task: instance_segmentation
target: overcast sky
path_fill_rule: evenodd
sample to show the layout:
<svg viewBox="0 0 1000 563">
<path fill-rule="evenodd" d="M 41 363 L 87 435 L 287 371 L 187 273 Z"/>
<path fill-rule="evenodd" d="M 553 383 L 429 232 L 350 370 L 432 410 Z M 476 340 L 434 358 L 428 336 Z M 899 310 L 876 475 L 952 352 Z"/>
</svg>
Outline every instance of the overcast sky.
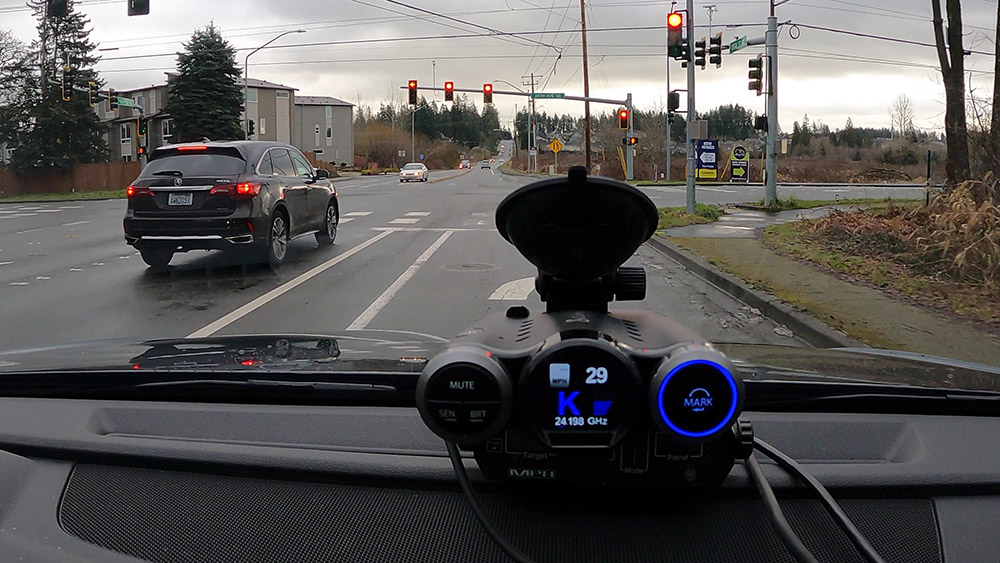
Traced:
<svg viewBox="0 0 1000 563">
<path fill-rule="evenodd" d="M 303 95 L 328 95 L 377 107 L 411 78 L 423 85 L 453 80 L 457 87 L 481 89 L 484 82 L 495 82 L 496 90 L 511 89 L 498 79 L 522 85 L 522 74 L 538 73 L 540 90 L 581 95 L 583 90 L 579 0 L 399 0 L 406 4 L 453 17 L 461 22 L 428 15 L 386 0 L 151 0 L 151 15 L 131 18 L 126 15 L 127 0 L 76 0 L 77 7 L 92 20 L 92 39 L 104 50 L 98 68 L 111 88 L 126 89 L 163 83 L 163 72 L 174 67 L 177 51 L 194 30 L 214 21 L 237 51 L 240 66 L 247 53 L 283 31 L 304 28 L 307 33 L 287 35 L 250 58 L 250 76 L 293 86 Z M 779 120 L 786 131 L 805 114 L 836 129 L 850 116 L 856 126 L 889 126 L 888 106 L 902 92 L 914 101 L 916 127 L 940 130 L 943 124 L 944 94 L 934 48 L 807 28 L 807 24 L 933 44 L 929 0 L 793 0 L 777 8 L 778 22 L 787 22 L 780 36 Z M 587 0 L 587 17 L 591 96 L 619 99 L 632 92 L 636 107 L 652 109 L 666 103 L 665 30 L 635 30 L 631 27 L 663 26 L 672 2 L 652 0 Z M 697 109 L 703 110 L 735 102 L 762 114 L 766 98 L 747 91 L 747 59 L 762 51 L 762 47 L 752 47 L 724 57 L 722 69 L 711 66 L 696 72 Z M 724 44 L 739 36 L 763 37 L 768 0 L 695 1 L 695 25 L 709 24 L 709 6 L 714 5 L 712 33 L 723 31 Z M 966 49 L 994 53 L 997 0 L 963 0 Z M 35 40 L 35 21 L 20 0 L 0 0 L 0 25 L 24 41 Z M 992 56 L 973 54 L 965 59 L 975 93 L 988 97 L 992 90 Z M 539 101 L 538 111 L 583 114 L 582 103 Z M 524 107 L 523 98 L 495 96 L 503 121 L 510 122 L 515 104 Z M 487 33 L 485 28 L 509 32 L 549 32 L 516 37 L 441 37 Z M 674 61 L 671 67 L 671 88 L 685 88 L 686 72 Z M 303 46 L 295 44 L 431 37 L 431 39 Z M 614 106 L 594 105 L 592 112 L 610 111 Z M 890 61 L 887 65 L 863 62 L 862 58 Z M 695 37 L 709 36 L 708 28 L 698 28 Z M 470 97 L 481 107 L 481 94 Z M 629 31 L 600 31 L 628 27 Z"/>
</svg>

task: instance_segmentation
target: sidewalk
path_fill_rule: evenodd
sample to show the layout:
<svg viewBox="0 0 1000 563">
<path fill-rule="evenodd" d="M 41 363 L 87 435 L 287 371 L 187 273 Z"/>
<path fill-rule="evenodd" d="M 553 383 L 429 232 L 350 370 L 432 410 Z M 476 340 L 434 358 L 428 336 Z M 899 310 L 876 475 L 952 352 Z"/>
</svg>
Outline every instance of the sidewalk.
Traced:
<svg viewBox="0 0 1000 563">
<path fill-rule="evenodd" d="M 728 220 L 716 224 L 685 227 L 667 230 L 666 237 L 657 236 L 657 242 L 684 254 L 700 256 L 709 262 L 705 267 L 731 273 L 745 282 L 743 289 L 759 295 L 762 290 L 808 315 L 799 314 L 803 322 L 817 320 L 835 330 L 873 347 L 908 351 L 996 365 L 1000 354 L 1000 336 L 989 332 L 979 324 L 911 303 L 879 289 L 839 276 L 810 263 L 775 253 L 757 238 L 755 229 L 792 220 L 798 214 L 813 217 L 829 212 L 830 207 L 770 214 L 756 211 L 740 210 L 733 212 Z"/>
</svg>

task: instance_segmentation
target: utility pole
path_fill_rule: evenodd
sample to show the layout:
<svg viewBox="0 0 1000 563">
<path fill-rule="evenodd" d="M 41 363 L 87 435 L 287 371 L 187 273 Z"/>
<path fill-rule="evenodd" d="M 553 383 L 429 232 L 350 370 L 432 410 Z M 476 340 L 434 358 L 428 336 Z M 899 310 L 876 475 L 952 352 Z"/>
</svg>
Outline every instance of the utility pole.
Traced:
<svg viewBox="0 0 1000 563">
<path fill-rule="evenodd" d="M 626 150 L 626 180 L 630 181 L 634 179 L 634 146 L 628 142 Z M 632 104 L 632 94 L 628 92 L 626 100 L 626 108 L 628 112 L 628 127 L 626 132 L 626 136 L 629 140 L 633 135 L 633 124 L 634 120 Z"/>
<path fill-rule="evenodd" d="M 694 26 L 694 0 L 687 0 L 686 4 L 688 17 L 686 27 L 687 41 L 689 46 L 688 53 L 687 76 L 687 139 L 686 143 L 687 157 L 686 182 L 686 212 L 694 214 L 696 209 L 695 184 L 695 176 L 696 162 L 694 134 L 695 102 Z"/>
<path fill-rule="evenodd" d="M 416 108 L 415 106 L 411 108 L 411 154 L 410 152 L 409 162 L 417 162 L 416 158 L 415 149 L 415 118 Z"/>
<path fill-rule="evenodd" d="M 665 179 L 668 183 L 671 179 L 672 149 L 671 131 L 672 133 L 672 123 L 669 118 L 670 113 L 668 108 L 668 118 L 666 126 L 666 166 Z M 671 89 L 670 82 L 670 65 L 669 46 L 667 46 L 668 52 L 666 58 L 666 89 L 668 93 L 668 107 Z M 675 3 L 672 3 L 670 10 L 667 15 L 674 12 Z M 656 177 L 654 181 L 658 180 Z"/>
<path fill-rule="evenodd" d="M 768 124 L 766 146 L 766 169 L 764 203 L 766 207 L 774 204 L 777 198 L 776 182 L 777 176 L 777 169 L 776 165 L 777 149 L 776 145 L 778 124 L 777 80 L 778 38 L 777 19 L 775 15 L 775 0 L 770 1 L 770 14 L 767 20 L 767 29 L 765 37 L 765 46 L 767 62 L 767 120 Z"/>
<path fill-rule="evenodd" d="M 533 172 L 538 173 L 537 127 L 536 118 L 536 101 L 534 96 L 535 92 L 536 80 L 535 76 L 532 72 L 529 76 L 522 76 L 522 85 L 531 87 L 531 129 L 529 135 L 529 166 L 530 162 L 531 149 L 535 148 L 535 154 Z M 529 81 L 525 82 L 526 78 Z"/>
<path fill-rule="evenodd" d="M 436 60 L 432 60 L 432 86 L 436 87 Z M 434 94 L 434 98 L 437 99 L 438 97 L 438 93 L 435 89 Z"/>
<path fill-rule="evenodd" d="M 586 19 L 585 0 L 580 0 L 581 14 L 582 50 L 583 75 L 584 83 L 584 97 L 589 98 L 589 71 L 587 47 L 586 26 Z M 585 165 L 589 173 L 591 169 L 592 159 L 591 122 L 590 103 L 588 99 L 585 103 Z"/>
</svg>

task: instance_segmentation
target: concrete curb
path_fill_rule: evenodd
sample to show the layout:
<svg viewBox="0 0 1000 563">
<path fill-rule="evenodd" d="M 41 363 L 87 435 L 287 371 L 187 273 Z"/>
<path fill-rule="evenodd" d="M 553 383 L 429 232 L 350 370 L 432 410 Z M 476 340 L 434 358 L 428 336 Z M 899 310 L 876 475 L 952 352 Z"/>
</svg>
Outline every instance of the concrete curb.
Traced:
<svg viewBox="0 0 1000 563">
<path fill-rule="evenodd" d="M 658 236 L 654 235 L 647 243 L 656 250 L 679 263 L 693 273 L 732 297 L 751 307 L 757 308 L 766 317 L 792 330 L 798 338 L 815 347 L 825 348 L 846 347 L 868 347 L 864 344 L 852 339 L 809 315 L 798 311 L 776 297 L 750 288 L 746 283 L 720 270 L 705 260 Z"/>
</svg>

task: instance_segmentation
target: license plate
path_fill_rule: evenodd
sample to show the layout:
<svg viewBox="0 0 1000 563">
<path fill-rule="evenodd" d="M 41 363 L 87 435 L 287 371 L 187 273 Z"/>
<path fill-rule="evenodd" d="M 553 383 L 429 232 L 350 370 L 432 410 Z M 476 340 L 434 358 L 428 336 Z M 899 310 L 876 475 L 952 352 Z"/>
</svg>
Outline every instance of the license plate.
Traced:
<svg viewBox="0 0 1000 563">
<path fill-rule="evenodd" d="M 168 206 L 188 206 L 192 205 L 193 201 L 193 193 L 170 193 L 168 196 Z"/>
</svg>

